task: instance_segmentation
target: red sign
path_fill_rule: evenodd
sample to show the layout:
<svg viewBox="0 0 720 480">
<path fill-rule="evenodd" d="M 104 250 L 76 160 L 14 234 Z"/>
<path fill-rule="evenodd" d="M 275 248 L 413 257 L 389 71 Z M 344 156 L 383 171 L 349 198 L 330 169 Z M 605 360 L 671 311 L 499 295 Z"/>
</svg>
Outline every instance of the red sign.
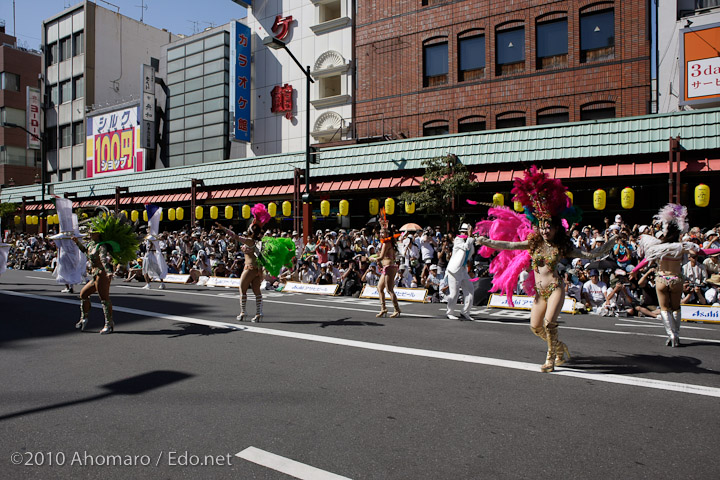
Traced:
<svg viewBox="0 0 720 480">
<path fill-rule="evenodd" d="M 271 28 L 272 32 L 275 33 L 275 38 L 282 40 L 289 34 L 289 28 L 293 20 L 293 16 L 284 17 L 277 15 L 273 24 Z"/>
<path fill-rule="evenodd" d="M 272 101 L 271 112 L 276 113 L 285 113 L 285 117 L 288 119 L 292 119 L 292 112 L 294 107 L 293 102 L 293 87 L 286 83 L 284 86 L 275 86 L 271 92 Z"/>
</svg>

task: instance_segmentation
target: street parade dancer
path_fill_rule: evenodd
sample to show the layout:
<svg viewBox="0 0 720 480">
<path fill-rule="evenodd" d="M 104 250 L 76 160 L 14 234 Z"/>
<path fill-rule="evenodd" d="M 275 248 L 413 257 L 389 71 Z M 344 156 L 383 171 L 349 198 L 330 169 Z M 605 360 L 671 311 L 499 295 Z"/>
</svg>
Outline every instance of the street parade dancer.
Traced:
<svg viewBox="0 0 720 480">
<path fill-rule="evenodd" d="M 653 217 L 662 223 L 662 239 L 646 234 L 641 235 L 638 242 L 638 255 L 645 258 L 633 271 L 638 271 L 649 263 L 653 262 L 657 264 L 657 272 L 655 278 L 655 286 L 661 311 L 660 315 L 667 335 L 666 345 L 676 347 L 680 345 L 679 330 L 681 322 L 681 299 L 683 290 L 682 261 L 684 255 L 690 253 L 710 255 L 720 252 L 720 249 L 701 249 L 699 245 L 691 242 L 681 242 L 680 237 L 688 231 L 687 216 L 687 208 L 677 204 L 667 204 Z"/>
<path fill-rule="evenodd" d="M 517 285 L 520 273 L 530 268 L 530 274 L 524 285 L 525 291 L 534 297 L 531 313 L 531 331 L 547 343 L 547 355 L 545 363 L 539 368 L 543 372 L 552 372 L 556 365 L 562 365 L 570 355 L 567 346 L 558 339 L 558 320 L 565 298 L 565 288 L 558 270 L 562 257 L 593 259 L 607 254 L 615 244 L 614 237 L 604 246 L 587 253 L 574 247 L 567 233 L 569 226 L 580 221 L 581 212 L 574 207 L 566 193 L 567 189 L 558 179 L 551 179 L 533 165 L 522 177 L 514 179 L 513 200 L 521 202 L 524 208 L 526 218 L 505 207 L 496 207 L 489 210 L 490 220 L 478 222 L 475 232 L 483 235 L 476 240 L 482 247 L 479 252 L 487 258 L 497 250 L 501 250 L 492 261 L 490 271 L 494 274 L 492 291 L 499 291 L 507 295 L 508 301 L 512 306 L 512 291 Z"/>
<path fill-rule="evenodd" d="M 388 312 L 385 299 L 385 289 L 389 294 L 395 311 L 389 316 L 393 318 L 399 317 L 401 313 L 396 293 L 394 291 L 395 283 L 395 279 L 398 269 L 395 258 L 396 246 L 396 239 L 397 235 L 394 235 L 385 216 L 383 208 L 380 221 L 381 227 L 380 233 L 382 246 L 379 253 L 375 255 L 371 255 L 370 258 L 380 263 L 382 268 L 380 278 L 377 285 L 377 289 L 381 306 L 381 311 L 375 316 L 379 318 L 386 316 Z"/>
<path fill-rule="evenodd" d="M 85 237 L 85 234 L 80 233 L 77 217 L 72 211 L 72 200 L 55 196 L 55 203 L 59 221 L 59 233 L 48 237 L 54 241 L 57 248 L 57 264 L 53 274 L 58 284 L 64 284 L 66 288 L 61 291 L 73 293 L 73 285 L 83 283 L 87 268 L 87 259 L 73 239 Z"/>
<path fill-rule="evenodd" d="M 101 300 L 105 321 L 104 327 L 99 333 L 108 334 L 113 332 L 114 326 L 110 296 L 110 283 L 114 269 L 113 264 L 126 264 L 135 258 L 139 243 L 131 225 L 125 222 L 125 218 L 119 218 L 108 212 L 104 213 L 91 219 L 89 223 L 89 242 L 85 246 L 74 236 L 73 240 L 87 256 L 91 264 L 91 279 L 82 289 L 80 293 L 81 305 L 81 317 L 75 327 L 84 331 L 88 323 L 91 306 L 90 297 L 93 293 L 97 292 Z"/>
<path fill-rule="evenodd" d="M 10 244 L 4 243 L 0 237 L 0 277 L 4 273 L 7 267 L 7 262 Z M 1 218 L 0 220 L 0 234 L 2 231 Z"/>
<path fill-rule="evenodd" d="M 142 270 L 146 283 L 143 289 L 150 289 L 150 283 L 154 277 L 160 280 L 159 290 L 165 289 L 164 279 L 168 273 L 168 265 L 160 247 L 159 226 L 160 219 L 163 208 L 150 204 L 146 204 L 146 209 L 148 217 L 148 233 L 145 238 L 146 252 L 143 258 Z"/>
<path fill-rule="evenodd" d="M 455 312 L 460 288 L 463 291 L 464 303 L 460 316 L 467 320 L 471 320 L 470 311 L 473 305 L 474 293 L 474 287 L 471 282 L 468 271 L 467 264 L 468 260 L 473 257 L 475 239 L 469 235 L 470 225 L 464 222 L 460 227 L 457 235 L 454 240 L 452 253 L 446 269 L 446 277 L 448 282 L 449 292 L 447 299 L 447 317 L 454 320 L 459 319 Z"/>
</svg>

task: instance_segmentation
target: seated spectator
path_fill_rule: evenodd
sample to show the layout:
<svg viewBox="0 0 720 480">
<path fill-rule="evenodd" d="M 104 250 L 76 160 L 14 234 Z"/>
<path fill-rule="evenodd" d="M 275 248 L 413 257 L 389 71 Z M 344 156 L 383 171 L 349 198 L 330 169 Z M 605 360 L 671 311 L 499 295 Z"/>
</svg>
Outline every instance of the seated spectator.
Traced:
<svg viewBox="0 0 720 480">
<path fill-rule="evenodd" d="M 399 267 L 398 273 L 396 277 L 396 286 L 403 288 L 410 288 L 412 281 L 412 275 L 407 265 L 402 263 Z"/>
<path fill-rule="evenodd" d="M 228 277 L 230 273 L 230 271 L 227 267 L 224 261 L 220 260 L 216 263 L 215 267 L 212 271 L 213 276 L 218 277 Z"/>
<path fill-rule="evenodd" d="M 377 286 L 380 276 L 377 270 L 377 264 L 374 262 L 369 265 L 369 266 L 362 276 L 361 281 L 366 284 L 372 286 Z"/>
<path fill-rule="evenodd" d="M 607 285 L 603 282 L 600 281 L 599 273 L 597 269 L 591 269 L 589 273 L 590 279 L 583 285 L 582 292 L 583 299 L 585 306 L 588 310 L 596 309 L 602 306 L 606 301 L 607 289 Z"/>
<path fill-rule="evenodd" d="M 703 305 L 707 304 L 707 301 L 700 284 L 687 281 L 683 282 L 683 291 L 682 295 L 681 304 L 686 304 Z"/>
<path fill-rule="evenodd" d="M 427 293 L 432 303 L 440 303 L 440 290 L 441 280 L 437 274 L 438 269 L 437 265 L 432 264 L 434 265 L 430 265 L 428 272 L 422 282 L 423 287 L 427 289 Z"/>
<path fill-rule="evenodd" d="M 621 269 L 617 269 L 613 275 L 610 282 L 610 287 L 607 292 L 605 307 L 609 314 L 614 314 L 618 315 L 623 314 L 632 316 L 636 315 L 635 306 L 639 304 L 639 299 L 635 298 L 629 286 L 629 279 L 625 270 Z"/>
<path fill-rule="evenodd" d="M 705 282 L 708 287 L 704 294 L 707 305 L 720 306 L 720 274 L 716 274 L 711 275 Z"/>
<path fill-rule="evenodd" d="M 699 285 L 705 282 L 707 278 L 707 272 L 704 264 L 698 262 L 698 255 L 695 253 L 688 253 L 688 262 L 682 266 L 682 274 L 685 280 L 695 285 Z"/>
<path fill-rule="evenodd" d="M 356 267 L 355 263 L 351 261 L 342 276 L 341 281 L 341 287 L 340 289 L 341 295 L 350 296 L 359 296 L 362 287 L 361 282 L 361 278 Z"/>
</svg>

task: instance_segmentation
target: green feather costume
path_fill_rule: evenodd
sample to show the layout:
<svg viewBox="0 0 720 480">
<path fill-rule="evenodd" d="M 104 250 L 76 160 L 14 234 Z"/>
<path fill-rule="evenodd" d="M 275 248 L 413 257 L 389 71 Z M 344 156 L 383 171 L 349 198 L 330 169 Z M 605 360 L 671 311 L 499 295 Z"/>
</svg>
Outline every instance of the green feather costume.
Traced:
<svg viewBox="0 0 720 480">
<path fill-rule="evenodd" d="M 109 254 L 115 264 L 126 264 L 136 258 L 139 246 L 139 240 L 130 224 L 124 222 L 122 219 L 110 214 L 104 214 L 91 219 L 89 227 L 91 232 L 96 232 L 100 234 L 98 245 L 106 245 Z"/>
<path fill-rule="evenodd" d="M 272 276 L 278 276 L 282 267 L 292 265 L 292 259 L 295 255 L 296 245 L 292 239 L 283 237 L 264 237 L 262 240 L 262 249 L 258 257 L 258 263 Z"/>
</svg>

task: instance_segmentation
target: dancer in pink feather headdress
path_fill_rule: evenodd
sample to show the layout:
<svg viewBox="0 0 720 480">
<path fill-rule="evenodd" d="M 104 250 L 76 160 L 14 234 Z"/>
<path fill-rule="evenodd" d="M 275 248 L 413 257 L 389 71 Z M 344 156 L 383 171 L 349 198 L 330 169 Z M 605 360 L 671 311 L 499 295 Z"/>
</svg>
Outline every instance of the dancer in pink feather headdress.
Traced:
<svg viewBox="0 0 720 480">
<path fill-rule="evenodd" d="M 546 361 L 541 367 L 541 372 L 552 372 L 555 366 L 566 362 L 565 356 L 570 357 L 567 346 L 558 340 L 558 325 L 557 320 L 564 302 L 565 290 L 557 268 L 562 257 L 596 258 L 609 252 L 615 243 L 613 239 L 608 244 L 591 252 L 584 252 L 573 247 L 566 232 L 567 226 L 580 221 L 580 211 L 574 207 L 566 193 L 567 189 L 559 180 L 550 178 L 533 165 L 522 177 L 514 179 L 513 200 L 521 202 L 525 210 L 525 218 L 505 208 L 495 207 L 489 210 L 490 219 L 477 224 L 475 232 L 483 235 L 476 240 L 482 247 L 480 253 L 488 258 L 496 250 L 501 250 L 491 262 L 491 271 L 494 275 L 492 291 L 500 291 L 507 294 L 512 304 L 512 292 L 522 271 L 530 269 L 530 276 L 524 285 L 527 292 L 535 295 L 531 315 L 531 329 L 534 334 L 546 341 L 548 349 Z"/>
</svg>

